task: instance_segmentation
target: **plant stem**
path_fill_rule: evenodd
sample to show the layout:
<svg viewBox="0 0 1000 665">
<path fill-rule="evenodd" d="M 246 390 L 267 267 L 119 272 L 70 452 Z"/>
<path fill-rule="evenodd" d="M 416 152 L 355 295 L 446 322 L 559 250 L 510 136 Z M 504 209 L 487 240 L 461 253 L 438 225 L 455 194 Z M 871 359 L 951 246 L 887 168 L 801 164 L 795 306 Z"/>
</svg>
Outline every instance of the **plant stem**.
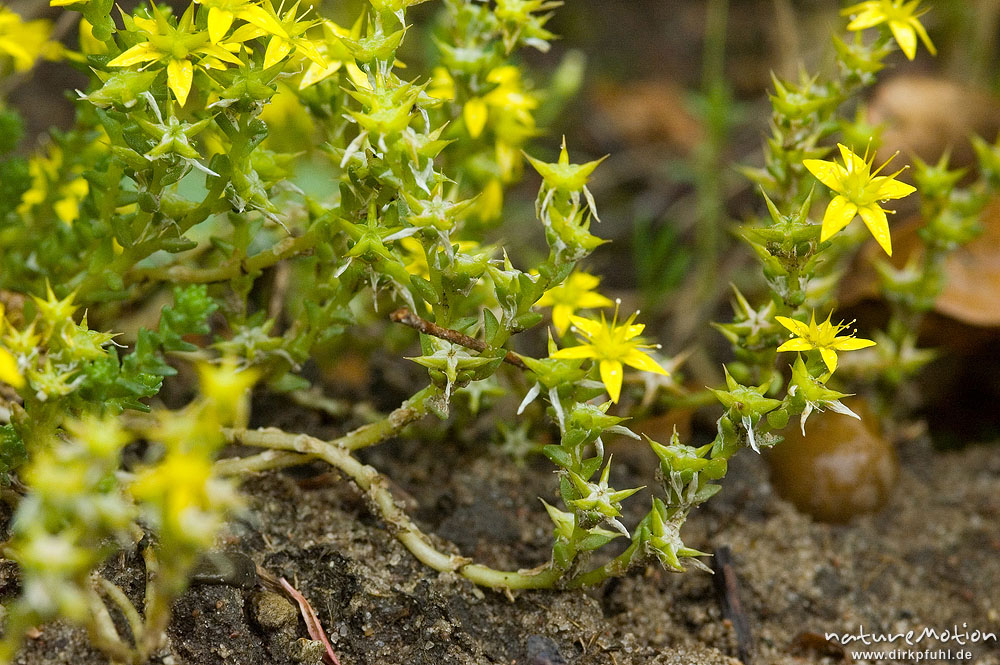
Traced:
<svg viewBox="0 0 1000 665">
<path fill-rule="evenodd" d="M 490 347 L 484 342 L 460 332 L 437 325 L 422 318 L 405 308 L 395 310 L 390 315 L 390 319 L 395 322 L 404 324 L 421 332 L 482 353 L 491 351 Z M 529 369 L 520 356 L 508 350 L 502 360 L 521 369 Z"/>
<path fill-rule="evenodd" d="M 314 457 L 298 453 L 272 450 L 268 450 L 261 453 L 244 457 L 236 457 L 219 460 L 214 464 L 215 473 L 220 476 L 241 476 L 253 473 L 299 465 L 310 461 Z M 233 439 L 240 439 L 241 433 L 233 432 Z M 227 436 L 231 433 L 227 432 Z"/>
<path fill-rule="evenodd" d="M 112 658 L 114 662 L 123 663 L 129 663 L 134 662 L 134 651 L 123 642 L 116 629 L 106 606 L 95 590 L 89 589 L 86 594 L 87 602 L 89 606 L 91 615 L 86 625 L 88 636 L 93 644 L 103 652 Z"/>
<path fill-rule="evenodd" d="M 226 430 L 227 438 L 249 445 L 299 453 L 297 459 L 321 458 L 347 476 L 366 494 L 371 506 L 391 527 L 396 538 L 422 563 L 440 572 L 455 572 L 477 584 L 492 588 L 509 590 L 553 587 L 565 571 L 550 564 L 531 571 L 503 571 L 472 563 L 470 559 L 440 551 L 396 503 L 388 487 L 387 480 L 375 469 L 356 460 L 345 447 L 332 442 L 326 442 L 304 434 L 290 434 L 274 427 L 255 430 Z"/>
<path fill-rule="evenodd" d="M 526 571 L 501 571 L 483 565 L 470 563 L 459 571 L 461 575 L 478 585 L 496 589 L 536 589 L 551 588 L 555 586 L 565 571 L 550 563 L 539 568 Z"/>
<path fill-rule="evenodd" d="M 725 173 L 722 160 L 728 133 L 732 101 L 724 75 L 728 4 L 728 0 L 709 0 L 707 11 L 706 38 L 703 56 L 703 93 L 706 106 L 706 139 L 695 153 L 697 202 L 698 217 L 695 233 L 698 262 L 698 289 L 705 303 L 714 290 L 718 271 L 718 258 L 724 238 L 722 231 L 725 222 L 724 195 L 722 183 Z"/>
<path fill-rule="evenodd" d="M 308 458 L 316 457 L 322 459 L 349 477 L 366 493 L 372 506 L 395 530 L 395 535 L 420 561 L 437 570 L 444 571 L 454 571 L 469 561 L 464 558 L 439 552 L 395 503 L 384 479 L 375 469 L 356 460 L 344 446 L 331 442 L 326 442 L 304 434 L 292 434 L 276 428 L 265 428 L 256 430 L 228 430 L 225 435 L 245 444 L 300 453 Z"/>
<path fill-rule="evenodd" d="M 170 603 L 164 602 L 162 590 L 160 587 L 161 575 L 160 565 L 153 547 L 146 546 L 142 551 L 146 571 L 144 608 L 146 621 L 142 642 L 136 644 L 142 654 L 150 654 L 158 644 L 169 620 Z"/>
<path fill-rule="evenodd" d="M 137 609 L 131 601 L 119 587 L 103 577 L 98 577 L 97 584 L 101 593 L 108 597 L 123 614 L 132 632 L 134 643 L 139 644 L 143 638 L 144 630 L 144 626 L 143 621 Z"/>
<path fill-rule="evenodd" d="M 615 558 L 598 568 L 574 576 L 566 583 L 566 587 L 573 589 L 595 585 L 609 578 L 623 575 L 627 570 L 639 545 L 633 542 L 628 548 Z"/>
<path fill-rule="evenodd" d="M 349 451 L 356 450 L 380 443 L 392 437 L 405 427 L 426 415 L 429 409 L 428 402 L 439 394 L 439 389 L 432 385 L 417 392 L 399 407 L 382 418 L 372 423 L 360 427 L 326 444 Z M 293 452 L 276 453 L 272 450 L 252 456 L 219 460 L 215 464 L 216 474 L 231 476 L 297 465 L 309 461 L 314 456 Z M 252 431 L 238 429 L 228 429 L 223 432 L 229 441 L 240 440 L 251 445 L 258 445 L 246 438 L 254 436 Z"/>
<path fill-rule="evenodd" d="M 311 251 L 318 239 L 317 233 L 308 232 L 299 237 L 289 236 L 276 243 L 273 247 L 252 256 L 228 261 L 218 266 L 203 268 L 194 268 L 181 264 L 133 270 L 132 275 L 138 280 L 153 280 L 180 283 L 206 283 L 224 281 L 246 274 L 252 274 L 274 265 L 287 258 L 304 254 Z"/>
</svg>

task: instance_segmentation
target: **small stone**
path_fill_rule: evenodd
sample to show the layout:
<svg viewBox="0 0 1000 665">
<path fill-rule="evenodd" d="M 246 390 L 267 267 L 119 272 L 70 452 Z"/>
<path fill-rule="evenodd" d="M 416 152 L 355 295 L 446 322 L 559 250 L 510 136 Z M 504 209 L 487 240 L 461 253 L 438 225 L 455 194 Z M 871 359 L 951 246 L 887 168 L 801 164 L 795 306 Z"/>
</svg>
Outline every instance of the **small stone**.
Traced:
<svg viewBox="0 0 1000 665">
<path fill-rule="evenodd" d="M 321 665 L 325 654 L 325 648 L 322 642 L 305 638 L 301 638 L 288 644 L 288 656 L 293 662 L 300 663 L 307 665 Z"/>
<path fill-rule="evenodd" d="M 296 608 L 284 596 L 267 591 L 254 594 L 252 601 L 252 606 L 255 620 L 262 628 L 275 630 L 295 622 L 298 616 Z"/>
<path fill-rule="evenodd" d="M 524 657 L 523 662 L 527 665 L 565 665 L 566 661 L 561 654 L 555 641 L 545 636 L 539 635 L 531 635 L 527 639 L 524 649 Z"/>
</svg>

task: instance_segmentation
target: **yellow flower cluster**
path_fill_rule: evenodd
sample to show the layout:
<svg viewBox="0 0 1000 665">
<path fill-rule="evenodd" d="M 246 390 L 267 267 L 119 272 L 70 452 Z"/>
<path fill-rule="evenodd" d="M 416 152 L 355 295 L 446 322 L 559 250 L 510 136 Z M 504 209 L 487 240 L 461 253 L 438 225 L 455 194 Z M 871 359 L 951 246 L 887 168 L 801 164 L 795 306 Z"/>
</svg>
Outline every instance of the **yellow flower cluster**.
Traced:
<svg viewBox="0 0 1000 665">
<path fill-rule="evenodd" d="M 57 59 L 60 54 L 59 44 L 48 41 L 51 31 L 51 24 L 45 20 L 35 20 L 25 21 L 16 13 L 0 4 L 0 72 L 3 72 L 3 60 L 8 58 L 12 61 L 14 71 L 23 72 L 31 69 L 36 61 L 42 57 Z"/>
<path fill-rule="evenodd" d="M 205 71 L 224 69 L 229 65 L 242 65 L 237 55 L 245 42 L 258 39 L 267 41 L 263 64 L 265 68 L 273 67 L 286 58 L 294 49 L 320 67 L 328 66 L 315 45 L 305 34 L 317 21 L 303 19 L 298 13 L 298 3 L 282 15 L 266 0 L 258 4 L 244 0 L 204 0 L 198 4 L 207 9 L 207 30 L 198 27 L 193 4 L 189 6 L 174 26 L 156 5 L 150 7 L 151 19 L 140 16 L 125 17 L 126 28 L 145 39 L 109 61 L 108 66 L 113 67 L 158 64 L 166 69 L 168 86 L 179 104 L 184 106 L 191 91 L 196 68 Z M 232 30 L 236 20 L 243 24 Z"/>
<path fill-rule="evenodd" d="M 81 203 L 90 191 L 88 181 L 82 177 L 83 166 L 78 164 L 67 172 L 64 166 L 64 156 L 62 148 L 56 144 L 51 144 L 47 155 L 38 154 L 29 161 L 29 173 L 32 179 L 31 186 L 23 195 L 17 212 L 22 215 L 29 215 L 34 209 L 48 201 L 52 201 L 52 209 L 60 220 L 67 224 L 71 224 L 78 219 Z"/>
<path fill-rule="evenodd" d="M 259 376 L 256 371 L 239 367 L 229 358 L 216 365 L 199 366 L 201 397 L 182 411 L 161 413 L 158 426 L 149 433 L 151 439 L 164 445 L 165 453 L 162 461 L 140 471 L 130 489 L 132 495 L 142 502 L 150 520 L 159 527 L 162 540 L 177 548 L 210 546 L 227 513 L 239 505 L 239 498 L 232 483 L 214 475 L 213 462 L 216 451 L 223 442 L 221 434 L 222 427 L 232 425 L 245 426 L 249 415 L 249 393 Z"/>
<path fill-rule="evenodd" d="M 491 69 L 485 76 L 485 91 L 471 96 L 461 105 L 461 125 L 468 136 L 474 139 L 485 137 L 492 138 L 494 155 L 499 169 L 498 177 L 484 182 L 476 207 L 481 217 L 488 220 L 499 216 L 503 201 L 503 185 L 515 181 L 519 176 L 522 163 L 522 148 L 529 139 L 537 133 L 534 112 L 539 106 L 539 98 L 527 89 L 519 68 L 512 65 L 504 65 Z M 435 67 L 427 89 L 427 95 L 439 100 L 454 101 L 459 97 L 456 82 L 446 67 Z"/>
</svg>

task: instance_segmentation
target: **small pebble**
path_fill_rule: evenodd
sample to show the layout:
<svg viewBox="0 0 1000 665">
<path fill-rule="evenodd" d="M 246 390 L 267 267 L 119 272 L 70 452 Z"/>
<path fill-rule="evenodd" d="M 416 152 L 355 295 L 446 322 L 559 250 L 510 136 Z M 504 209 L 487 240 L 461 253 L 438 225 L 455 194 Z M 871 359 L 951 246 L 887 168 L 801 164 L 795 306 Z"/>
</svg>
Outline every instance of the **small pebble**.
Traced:
<svg viewBox="0 0 1000 665">
<path fill-rule="evenodd" d="M 524 650 L 524 658 L 522 662 L 526 665 L 565 665 L 566 661 L 560 653 L 557 643 L 550 638 L 540 635 L 531 635 L 527 639 Z"/>
<path fill-rule="evenodd" d="M 298 611 L 284 596 L 270 592 L 261 592 L 253 595 L 252 604 L 255 620 L 262 628 L 274 630 L 293 623 L 298 619 Z"/>
<path fill-rule="evenodd" d="M 292 642 L 288 646 L 288 655 L 291 661 L 308 665 L 322 665 L 325 652 L 325 648 L 322 642 L 305 638 L 301 638 Z"/>
</svg>

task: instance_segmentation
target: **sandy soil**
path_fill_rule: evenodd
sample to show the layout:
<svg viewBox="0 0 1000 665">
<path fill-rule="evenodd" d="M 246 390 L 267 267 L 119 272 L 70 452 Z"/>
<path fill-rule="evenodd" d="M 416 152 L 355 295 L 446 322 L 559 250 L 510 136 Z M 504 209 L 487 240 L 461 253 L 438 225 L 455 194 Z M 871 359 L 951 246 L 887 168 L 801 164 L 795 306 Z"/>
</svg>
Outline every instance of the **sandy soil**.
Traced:
<svg viewBox="0 0 1000 665">
<path fill-rule="evenodd" d="M 343 665 L 419 665 L 505 663 L 543 665 L 736 663 L 736 636 L 731 624 L 722 618 L 710 574 L 669 574 L 652 567 L 588 592 L 525 592 L 511 599 L 422 567 L 370 514 L 357 490 L 316 464 L 288 472 L 262 474 L 245 485 L 253 509 L 231 527 L 220 548 L 245 554 L 274 574 L 286 577 L 311 600 Z M 903 447 L 901 484 L 886 510 L 840 527 L 816 523 L 773 494 L 761 459 L 748 453 L 738 456 L 722 493 L 689 520 L 686 541 L 703 550 L 729 546 L 752 635 L 754 663 L 848 662 L 861 645 L 844 650 L 823 640 L 822 633 L 902 633 L 925 628 L 1000 631 L 1000 448 L 994 445 L 971 446 L 960 452 L 938 453 L 919 441 Z M 543 459 L 518 468 L 492 450 L 400 440 L 370 451 L 367 459 L 392 475 L 397 493 L 424 527 L 482 561 L 496 566 L 532 567 L 546 559 L 549 523 L 535 497 L 552 495 L 551 469 Z M 166 663 L 254 665 L 320 662 L 320 654 L 291 604 L 280 596 L 247 585 L 197 584 L 177 603 Z M 105 663 L 77 630 L 47 625 L 29 642 L 18 663 Z M 109 563 L 107 574 L 133 596 L 140 592 L 138 558 L 122 556 Z M 643 456 L 622 451 L 620 486 L 649 481 Z M 970 649 L 975 663 L 1000 664 L 1000 645 L 995 641 L 961 646 L 952 640 L 943 647 Z M 0 592 L 7 596 L 17 589 L 16 569 L 0 565 Z M 927 639 L 909 650 L 937 649 L 938 643 Z M 964 662 L 925 658 L 925 662 Z"/>
</svg>

